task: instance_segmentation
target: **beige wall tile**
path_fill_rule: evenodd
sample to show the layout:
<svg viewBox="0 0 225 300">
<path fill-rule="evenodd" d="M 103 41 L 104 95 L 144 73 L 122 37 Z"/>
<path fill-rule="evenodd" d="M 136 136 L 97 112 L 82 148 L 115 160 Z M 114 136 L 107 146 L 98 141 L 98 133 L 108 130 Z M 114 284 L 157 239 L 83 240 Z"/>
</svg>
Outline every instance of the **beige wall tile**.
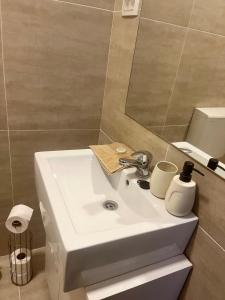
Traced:
<svg viewBox="0 0 225 300">
<path fill-rule="evenodd" d="M 115 0 L 114 11 L 122 11 L 123 0 Z"/>
<path fill-rule="evenodd" d="M 187 26 L 188 24 L 191 12 L 192 4 L 193 0 L 175 0 L 171 1 L 159 0 L 143 0 L 142 11 L 142 15 L 143 17 L 162 21 L 166 22 L 183 26 Z"/>
<path fill-rule="evenodd" d="M 6 106 L 4 101 L 1 97 L 0 102 L 0 128 L 1 128 L 0 130 L 4 130 L 7 129 L 7 125 L 6 112 Z M 1 91 L 0 94 L 3 90 L 1 87 Z"/>
<path fill-rule="evenodd" d="M 213 203 L 214 201 L 214 206 L 212 212 L 212 222 L 209 230 L 209 234 L 212 235 L 215 240 L 225 249 L 225 216 L 223 212 L 225 211 L 225 203 L 224 199 L 225 191 L 225 180 L 220 179 L 222 178 L 216 177 L 216 178 L 212 175 L 210 179 L 210 184 L 207 188 L 203 186 L 202 189 L 206 189 L 205 195 L 206 194 L 208 189 L 209 190 L 214 189 L 214 193 L 213 191 L 212 196 L 210 199 Z"/>
<path fill-rule="evenodd" d="M 109 144 L 113 142 L 102 130 L 100 130 L 99 135 L 98 144 Z"/>
<path fill-rule="evenodd" d="M 96 7 L 104 9 L 113 10 L 114 8 L 114 4 L 115 0 L 66 0 L 66 2 L 68 2 L 78 4 L 85 5 L 89 6 Z M 58 0 L 61 1 L 65 1 L 63 0 Z"/>
<path fill-rule="evenodd" d="M 45 269 L 45 247 L 41 247 L 41 248 L 34 249 L 32 252 L 32 260 L 33 275 L 35 276 L 44 271 Z"/>
<path fill-rule="evenodd" d="M 9 253 L 8 244 L 8 232 L 5 227 L 5 225 L 4 223 L 0 223 L 0 257 Z M 2 294 L 3 285 L 2 284 L 2 280 L 0 280 L 0 288 Z M 1 261 L 0 260 L 0 264 L 1 268 L 3 266 Z M 4 288 L 6 289 L 5 293 L 7 293 L 7 286 Z M 0 268 L 0 275 L 2 270 Z M 8 256 L 7 257 L 8 259 Z"/>
<path fill-rule="evenodd" d="M 98 131 L 92 130 L 53 130 L 51 131 L 11 131 L 10 134 L 12 158 L 12 171 L 15 203 L 21 203 L 26 204 L 34 208 L 35 210 L 30 227 L 36 237 L 33 240 L 33 247 L 35 248 L 43 246 L 45 238 L 37 200 L 34 178 L 34 153 L 39 151 L 62 150 L 81 148 L 86 148 L 91 144 L 96 144 L 98 140 Z"/>
<path fill-rule="evenodd" d="M 224 300 L 225 290 L 224 266 L 225 264 L 225 251 L 223 250 L 216 244 L 210 238 L 200 227 L 198 229 L 187 251 L 187 255 L 193 264 L 193 271 L 186 284 L 182 294 L 179 299 L 186 300 Z"/>
<path fill-rule="evenodd" d="M 29 206 L 34 208 L 34 210 L 31 221 L 29 225 L 29 229 L 31 232 L 33 236 L 32 243 L 32 249 L 36 249 L 45 246 L 45 232 L 41 215 L 39 207 L 37 205 L 37 199 L 34 203 L 34 201 L 29 203 L 29 202 L 22 201 L 23 204 L 24 203 Z M 15 204 L 20 204 L 21 202 L 21 201 L 17 201 L 19 202 L 15 202 Z"/>
<path fill-rule="evenodd" d="M 225 67 L 224 63 L 225 57 L 225 39 L 221 37 L 197 31 L 191 30 L 188 35 L 180 67 L 176 84 L 171 103 L 170 102 L 166 125 L 175 125 L 188 124 L 191 118 L 193 111 L 193 107 L 218 106 L 225 106 L 225 90 L 224 86 L 225 76 Z"/>
<path fill-rule="evenodd" d="M 195 0 L 195 3 L 191 19 L 190 26 L 190 27 L 201 30 L 206 31 L 213 32 L 213 33 L 225 35 L 225 2 L 222 0 Z"/>
<path fill-rule="evenodd" d="M 178 126 L 165 126 L 163 129 L 161 136 L 163 138 L 169 143 L 177 142 L 185 140 L 188 128 L 188 125 L 182 125 Z"/>
<path fill-rule="evenodd" d="M 11 0 L 3 1 L 3 24 L 5 60 L 9 121 L 10 129 L 53 129 L 82 128 L 95 129 L 99 128 L 108 50 L 112 16 L 111 12 L 49 0 L 39 1 L 20 0 L 16 1 Z"/>
<path fill-rule="evenodd" d="M 6 108 L 5 101 L 4 84 L 3 70 L 2 55 L 2 39 L 1 30 L 0 32 L 0 130 L 1 130 L 7 129 L 7 125 Z"/>
<path fill-rule="evenodd" d="M 153 153 L 155 160 L 162 159 L 165 155 L 167 144 L 146 129 L 145 129 L 129 117 L 125 115 L 125 107 L 131 69 L 137 32 L 139 22 L 139 18 L 122 18 L 120 13 L 115 13 L 114 15 L 110 49 L 107 76 L 107 81 L 105 91 L 101 128 L 109 137 L 116 141 L 120 141 L 125 143 L 136 149 L 147 149 Z"/>
<path fill-rule="evenodd" d="M 9 154 L 8 135 L 6 131 L 0 131 L 0 223 L 5 222 L 6 219 L 12 207 L 12 200 L 11 181 L 10 171 Z"/>
<path fill-rule="evenodd" d="M 0 130 L 6 130 L 7 128 L 6 110 L 5 100 L 4 102 L 3 98 L 0 99 Z M 0 94 L 2 93 L 3 89 L 1 87 Z M 1 95 L 0 96 L 1 98 Z"/>
<path fill-rule="evenodd" d="M 149 20 L 141 19 L 140 21 L 137 40 L 131 74 L 130 83 L 126 105 L 126 113 L 135 119 L 139 123 L 146 127 L 155 126 L 161 126 L 165 123 L 166 114 L 172 86 L 174 81 L 178 66 L 185 35 L 185 29 L 175 26 Z"/>
<path fill-rule="evenodd" d="M 137 33 L 139 22 L 139 18 L 123 18 L 120 12 L 113 14 L 113 19 L 111 39 L 109 54 L 109 59 L 107 71 L 107 79 L 104 98 L 108 98 L 103 104 L 115 110 L 124 112 L 125 109 L 126 99 L 128 89 L 134 51 L 136 41 Z"/>
<path fill-rule="evenodd" d="M 160 137 L 161 137 L 162 132 L 163 130 L 163 126 L 146 126 L 146 129 L 150 130 L 152 133 Z"/>
<path fill-rule="evenodd" d="M 225 153 L 223 156 L 219 158 L 220 161 L 224 163 L 225 163 Z"/>
</svg>

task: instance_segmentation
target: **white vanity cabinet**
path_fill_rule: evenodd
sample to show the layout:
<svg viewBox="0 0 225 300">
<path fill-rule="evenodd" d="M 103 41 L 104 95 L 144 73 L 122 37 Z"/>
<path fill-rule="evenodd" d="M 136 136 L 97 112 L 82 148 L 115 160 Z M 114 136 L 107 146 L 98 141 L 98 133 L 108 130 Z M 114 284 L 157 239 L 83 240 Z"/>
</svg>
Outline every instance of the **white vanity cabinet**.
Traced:
<svg viewBox="0 0 225 300">
<path fill-rule="evenodd" d="M 149 190 L 144 190 L 140 188 L 135 177 L 135 168 L 127 169 L 109 176 L 103 170 L 91 150 L 72 150 L 68 151 L 43 152 L 35 154 L 35 174 L 37 190 L 42 217 L 47 239 L 46 244 L 46 269 L 48 282 L 52 300 L 115 299 L 144 299 L 176 300 L 191 266 L 187 259 L 182 255 L 193 232 L 198 220 L 194 214 L 181 218 L 174 217 L 166 211 L 164 201 L 153 196 Z M 105 203 L 109 200 L 116 203 L 114 210 L 108 210 Z"/>
<path fill-rule="evenodd" d="M 188 274 L 191 269 L 191 265 L 184 255 L 180 255 L 160 263 L 149 266 L 114 278 L 85 288 L 66 293 L 61 292 L 59 300 L 136 300 L 173 300 L 177 299 L 183 286 Z"/>
</svg>

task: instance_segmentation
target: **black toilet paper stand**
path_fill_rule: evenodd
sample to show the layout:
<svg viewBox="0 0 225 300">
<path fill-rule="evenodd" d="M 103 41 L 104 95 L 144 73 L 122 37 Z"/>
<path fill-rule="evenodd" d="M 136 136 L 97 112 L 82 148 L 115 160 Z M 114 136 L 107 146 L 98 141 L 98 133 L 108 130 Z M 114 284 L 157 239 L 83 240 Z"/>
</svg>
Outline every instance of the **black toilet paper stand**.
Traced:
<svg viewBox="0 0 225 300">
<path fill-rule="evenodd" d="M 32 233 L 28 230 L 24 231 L 26 232 L 20 233 L 9 233 L 9 238 L 8 242 L 9 250 L 9 254 L 10 270 L 11 280 L 13 284 L 20 286 L 26 285 L 32 278 Z M 19 226 L 19 224 L 15 224 L 15 226 Z"/>
</svg>

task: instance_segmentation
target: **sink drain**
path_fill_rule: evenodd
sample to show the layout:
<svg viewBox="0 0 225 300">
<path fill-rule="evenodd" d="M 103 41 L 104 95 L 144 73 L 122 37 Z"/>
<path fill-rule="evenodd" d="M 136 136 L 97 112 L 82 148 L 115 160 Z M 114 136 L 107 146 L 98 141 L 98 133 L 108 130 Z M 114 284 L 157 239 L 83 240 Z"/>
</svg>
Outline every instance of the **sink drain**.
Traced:
<svg viewBox="0 0 225 300">
<path fill-rule="evenodd" d="M 103 203 L 103 207 L 108 210 L 111 210 L 112 211 L 117 209 L 118 208 L 118 204 L 114 201 L 112 200 L 108 200 Z"/>
</svg>

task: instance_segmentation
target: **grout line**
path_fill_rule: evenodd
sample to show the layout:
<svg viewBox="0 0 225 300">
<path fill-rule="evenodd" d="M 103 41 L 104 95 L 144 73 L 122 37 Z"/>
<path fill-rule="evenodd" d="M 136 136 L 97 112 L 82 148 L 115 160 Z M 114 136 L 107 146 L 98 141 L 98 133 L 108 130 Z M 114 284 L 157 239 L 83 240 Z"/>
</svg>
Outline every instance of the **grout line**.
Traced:
<svg viewBox="0 0 225 300">
<path fill-rule="evenodd" d="M 103 115 L 103 109 L 106 92 L 107 85 L 108 79 L 109 68 L 110 54 L 111 50 L 112 36 L 114 20 L 114 13 L 113 11 L 112 17 L 111 26 L 109 42 L 108 49 L 107 63 L 106 68 L 104 84 L 104 89 L 102 97 L 102 101 L 100 117 L 100 126 L 99 130 L 101 130 L 101 127 Z M 115 8 L 115 4 L 114 2 L 114 6 Z"/>
<path fill-rule="evenodd" d="M 101 131 L 101 126 L 103 117 L 104 103 L 105 101 L 106 91 L 108 79 L 109 69 L 109 65 L 111 49 L 112 39 L 112 35 L 114 22 L 114 18 L 115 16 L 113 11 L 112 19 L 110 35 L 109 44 L 108 53 L 106 69 L 105 79 L 103 95 L 101 111 L 100 125 L 100 129 Z M 115 4 L 114 2 L 114 6 L 115 8 Z"/>
<path fill-rule="evenodd" d="M 21 291 L 19 286 L 18 289 L 18 296 L 19 300 L 22 300 L 21 295 Z"/>
<path fill-rule="evenodd" d="M 170 94 L 169 101 L 168 99 L 167 109 L 163 126 L 162 135 L 164 132 L 168 115 L 170 107 L 170 105 L 172 101 L 176 85 L 178 77 L 179 71 L 180 71 L 180 67 L 183 55 L 186 43 L 188 34 L 189 32 L 189 27 L 190 23 L 194 8 L 195 2 L 195 0 L 193 0 L 192 5 L 192 6 L 188 22 L 188 24 L 185 30 L 186 30 L 185 33 L 183 43 L 181 50 L 180 57 L 179 57 L 177 69 L 175 75 L 171 89 Z M 184 26 L 183 28 L 185 28 Z"/>
<path fill-rule="evenodd" d="M 190 27 L 188 27 L 189 31 L 195 31 L 207 34 L 212 35 L 216 37 L 225 38 L 225 35 L 217 34 L 209 31 L 205 31 L 203 30 L 197 29 Z"/>
<path fill-rule="evenodd" d="M 50 0 L 54 2 L 62 3 L 70 5 L 78 6 L 88 8 L 97 10 L 104 11 L 108 12 L 113 13 L 113 10 L 106 9 L 94 6 L 85 5 L 85 4 L 74 3 L 62 0 Z"/>
<path fill-rule="evenodd" d="M 82 128 L 83 129 L 76 128 L 72 129 L 74 128 L 69 128 L 67 129 L 9 129 L 9 132 L 32 132 L 47 131 L 45 132 L 54 131 L 98 131 L 101 129 L 99 128 L 86 128 L 88 129 Z M 1 131 L 5 131 L 7 130 L 3 130 Z"/>
<path fill-rule="evenodd" d="M 164 127 L 186 127 L 190 124 L 169 124 Z M 154 129 L 155 128 L 160 128 L 164 125 L 152 125 L 154 126 L 150 126 L 150 128 Z"/>
<path fill-rule="evenodd" d="M 166 124 L 165 127 L 186 127 L 190 124 Z"/>
<path fill-rule="evenodd" d="M 183 26 L 172 23 L 170 23 L 160 20 L 149 18 L 144 17 L 140 17 L 141 20 L 152 21 L 152 22 L 161 23 L 167 25 L 176 27 L 184 29 L 188 28 L 186 27 L 188 26 Z"/>
<path fill-rule="evenodd" d="M 113 11 L 113 13 L 117 12 L 116 10 L 115 12 L 116 0 L 114 0 Z"/>
<path fill-rule="evenodd" d="M 132 74 L 133 73 L 134 63 L 136 51 L 137 46 L 138 38 L 140 27 L 140 21 L 141 13 L 142 9 L 143 1 L 141 0 L 140 5 L 139 13 L 137 17 L 135 18 L 138 18 L 138 22 L 137 26 L 135 30 L 135 34 L 134 43 L 132 50 L 131 67 L 130 65 L 129 79 L 127 83 L 126 95 L 124 100 L 121 101 L 120 106 L 120 108 L 122 104 L 123 106 L 123 108 L 122 113 L 128 117 L 131 118 L 127 113 L 126 115 L 126 106 L 128 97 L 130 90 L 130 86 Z M 137 121 L 133 119 L 136 123 L 140 125 Z"/>
<path fill-rule="evenodd" d="M 112 138 L 107 134 L 106 134 L 104 130 L 100 129 L 100 132 L 104 134 L 106 137 L 108 139 L 112 142 L 114 142 Z"/>
<path fill-rule="evenodd" d="M 200 29 L 195 28 L 190 26 L 190 19 L 188 25 L 186 26 L 182 26 L 177 24 L 165 22 L 165 21 L 149 18 L 144 17 L 140 17 L 140 19 L 148 21 L 157 22 L 155 23 L 160 23 L 171 26 L 177 27 L 183 29 L 188 29 L 189 31 L 192 30 L 190 31 L 195 31 L 207 34 L 212 35 L 216 37 L 218 37 L 225 38 L 225 35 L 215 33 L 208 31 L 207 31 Z M 191 15 L 192 16 L 193 12 Z M 193 2 L 194 4 L 194 1 Z"/>
<path fill-rule="evenodd" d="M 3 78 L 4 88 L 4 96 L 6 108 L 6 116 L 7 124 L 8 142 L 9 160 L 10 173 L 11 189 L 12 205 L 14 205 L 14 188 L 13 184 L 12 167 L 11 146 L 10 136 L 9 129 L 9 125 L 8 106 L 7 97 L 6 82 L 5 69 L 4 52 L 3 33 L 3 26 L 2 7 L 2 0 L 0 0 L 0 23 L 1 39 L 2 61 Z"/>
<path fill-rule="evenodd" d="M 102 112 L 104 108 L 104 101 L 106 93 L 106 89 L 107 83 L 109 65 L 110 57 L 110 53 L 112 41 L 112 35 L 113 29 L 114 19 L 117 13 L 123 13 L 122 12 L 122 10 L 120 10 L 116 11 L 115 9 L 116 3 L 114 3 L 114 8 L 112 24 L 110 39 L 109 50 L 108 58 L 107 67 L 105 86 L 103 100 Z M 139 18 L 139 21 L 137 31 L 134 48 L 132 61 L 131 70 L 129 75 L 131 76 L 132 70 L 133 61 L 135 52 L 136 44 L 137 40 L 138 30 L 140 22 L 140 17 L 142 5 L 142 0 L 140 4 L 139 12 L 138 16 L 135 17 Z M 100 129 L 101 130 L 102 121 L 103 117 L 103 114 L 101 114 L 101 118 Z M 126 95 L 129 91 L 129 81 L 128 84 L 127 91 Z M 123 18 L 122 14 L 121 14 L 121 18 Z M 125 110 L 124 112 L 125 115 Z M 123 108 L 125 109 L 125 107 Z M 130 79 L 129 80 L 130 82 Z"/>
<path fill-rule="evenodd" d="M 116 13 L 121 13 L 122 11 L 123 10 L 116 11 L 115 9 L 116 3 L 114 3 L 114 7 L 112 23 L 110 38 L 109 49 L 108 55 L 107 68 L 105 82 L 104 92 L 103 99 L 102 112 L 104 108 L 104 105 L 106 92 L 107 82 L 109 70 L 110 53 L 112 41 L 112 34 L 114 26 L 114 20 Z M 135 44 L 134 48 L 131 68 L 131 71 L 129 75 L 131 76 L 132 70 L 133 61 L 135 52 L 136 45 L 138 32 L 138 27 L 137 29 L 137 33 L 135 41 Z M 138 26 L 139 28 L 140 21 L 140 17 L 142 5 L 142 0 L 140 4 L 139 12 L 138 16 L 135 17 L 139 18 L 139 21 Z M 101 116 L 100 129 L 101 131 L 101 126 L 103 117 L 103 113 L 101 113 Z M 127 91 L 127 94 L 129 91 L 129 85 L 130 79 L 129 79 Z M 122 18 L 123 18 L 122 14 L 121 17 Z M 124 112 L 125 115 L 125 110 Z M 123 108 L 125 109 L 125 107 Z"/>
<path fill-rule="evenodd" d="M 165 160 L 167 160 L 167 158 L 169 150 L 170 144 L 168 144 L 165 155 Z"/>
<path fill-rule="evenodd" d="M 207 232 L 199 225 L 199 228 L 213 241 L 224 253 L 225 251 L 225 250 L 212 236 Z"/>
</svg>

